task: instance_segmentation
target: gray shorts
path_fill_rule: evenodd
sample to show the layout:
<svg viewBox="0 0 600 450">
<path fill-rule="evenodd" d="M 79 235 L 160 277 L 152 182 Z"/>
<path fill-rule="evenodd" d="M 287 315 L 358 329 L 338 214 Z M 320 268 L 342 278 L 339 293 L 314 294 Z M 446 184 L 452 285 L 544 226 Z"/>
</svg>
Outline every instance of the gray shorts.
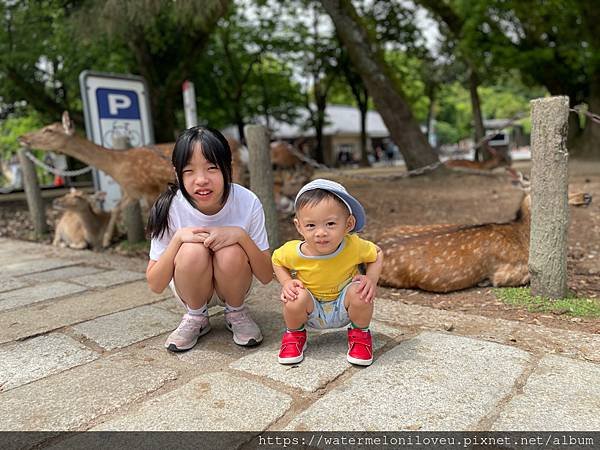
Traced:
<svg viewBox="0 0 600 450">
<path fill-rule="evenodd" d="M 350 319 L 346 308 L 344 305 L 344 301 L 348 288 L 353 284 L 359 282 L 351 282 L 343 288 L 343 289 L 335 300 L 324 300 L 316 299 L 312 293 L 308 290 L 313 301 L 313 310 L 308 317 L 307 326 L 316 329 L 321 329 L 340 328 L 350 324 Z"/>
</svg>

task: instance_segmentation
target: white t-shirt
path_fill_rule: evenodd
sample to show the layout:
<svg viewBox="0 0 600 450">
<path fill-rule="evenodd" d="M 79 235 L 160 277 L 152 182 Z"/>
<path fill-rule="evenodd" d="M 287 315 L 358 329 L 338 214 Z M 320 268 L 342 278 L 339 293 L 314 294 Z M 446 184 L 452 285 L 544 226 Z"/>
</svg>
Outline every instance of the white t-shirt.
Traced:
<svg viewBox="0 0 600 450">
<path fill-rule="evenodd" d="M 235 226 L 243 228 L 261 251 L 268 250 L 269 246 L 265 225 L 265 217 L 261 202 L 253 192 L 237 184 L 232 184 L 228 198 L 222 209 L 214 215 L 206 215 L 193 207 L 183 196 L 180 190 L 175 195 L 170 206 L 169 215 L 169 230 L 165 231 L 161 238 L 152 238 L 149 256 L 151 260 L 158 260 L 169 244 L 176 230 L 185 227 L 203 227 Z"/>
</svg>

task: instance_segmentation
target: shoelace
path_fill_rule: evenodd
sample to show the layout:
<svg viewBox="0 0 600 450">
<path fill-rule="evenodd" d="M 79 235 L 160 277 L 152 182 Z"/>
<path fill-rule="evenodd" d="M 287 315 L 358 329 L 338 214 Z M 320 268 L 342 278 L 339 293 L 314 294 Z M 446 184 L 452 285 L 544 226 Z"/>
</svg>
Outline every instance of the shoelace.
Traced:
<svg viewBox="0 0 600 450">
<path fill-rule="evenodd" d="M 190 317 L 184 317 L 184 318 L 178 327 L 179 332 L 180 331 L 193 331 L 197 325 L 196 322 L 198 321 Z"/>
</svg>

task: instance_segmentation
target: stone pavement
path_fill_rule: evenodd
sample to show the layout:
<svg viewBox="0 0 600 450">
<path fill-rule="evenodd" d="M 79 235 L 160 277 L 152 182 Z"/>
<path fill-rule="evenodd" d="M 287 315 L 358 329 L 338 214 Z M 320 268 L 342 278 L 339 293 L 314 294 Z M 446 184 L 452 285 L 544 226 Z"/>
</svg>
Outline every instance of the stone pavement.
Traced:
<svg viewBox="0 0 600 450">
<path fill-rule="evenodd" d="M 179 354 L 168 353 L 162 345 L 167 335 L 178 323 L 182 312 L 167 290 L 159 296 L 149 291 L 144 280 L 145 261 L 100 253 L 56 248 L 0 238 L 0 430 L 236 430 L 241 431 L 322 430 L 600 430 L 600 336 L 438 310 L 378 298 L 373 326 L 376 360 L 370 368 L 351 367 L 345 360 L 345 331 L 311 332 L 304 362 L 294 367 L 278 365 L 276 355 L 283 326 L 276 284 L 254 287 L 249 300 L 251 310 L 265 337 L 261 346 L 249 350 L 235 345 L 224 325 L 221 307 L 210 309 L 213 331 L 201 339 L 193 350 Z"/>
</svg>

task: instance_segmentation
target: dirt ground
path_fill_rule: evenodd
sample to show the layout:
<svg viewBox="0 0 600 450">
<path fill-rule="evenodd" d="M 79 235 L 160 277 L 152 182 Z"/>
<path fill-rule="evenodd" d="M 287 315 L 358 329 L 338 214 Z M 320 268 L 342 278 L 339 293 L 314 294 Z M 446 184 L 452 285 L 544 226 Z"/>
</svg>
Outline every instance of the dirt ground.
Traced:
<svg viewBox="0 0 600 450">
<path fill-rule="evenodd" d="M 514 217 L 523 194 L 511 186 L 502 170 L 491 176 L 455 173 L 447 177 L 422 176 L 409 178 L 389 177 L 403 173 L 402 168 L 386 168 L 349 170 L 346 177 L 336 173 L 316 173 L 315 177 L 327 177 L 342 182 L 365 206 L 368 219 L 363 237 L 376 242 L 383 231 L 392 226 L 445 223 L 466 224 L 509 221 Z M 570 192 L 589 192 L 593 197 L 592 204 L 586 208 L 572 208 L 568 244 L 569 288 L 580 296 L 600 300 L 600 162 L 572 161 L 570 165 Z M 473 288 L 447 294 L 434 294 L 416 290 L 379 288 L 378 296 L 410 304 L 418 304 L 440 309 L 456 311 L 594 333 L 600 333 L 600 319 L 584 318 L 573 318 L 564 314 L 532 313 L 523 308 L 506 305 L 496 298 L 491 288 Z M 28 240 L 32 230 L 25 203 L 0 203 L 0 236 Z M 290 218 L 282 215 L 280 219 L 281 240 L 296 239 L 297 235 Z M 114 244 L 108 251 L 128 254 L 133 257 L 146 257 L 145 250 L 131 251 Z M 530 162 L 518 162 L 513 166 L 525 174 L 529 174 Z M 57 216 L 56 212 L 48 208 L 49 223 L 53 224 Z M 50 244 L 52 238 L 48 237 L 45 242 Z"/>
</svg>

